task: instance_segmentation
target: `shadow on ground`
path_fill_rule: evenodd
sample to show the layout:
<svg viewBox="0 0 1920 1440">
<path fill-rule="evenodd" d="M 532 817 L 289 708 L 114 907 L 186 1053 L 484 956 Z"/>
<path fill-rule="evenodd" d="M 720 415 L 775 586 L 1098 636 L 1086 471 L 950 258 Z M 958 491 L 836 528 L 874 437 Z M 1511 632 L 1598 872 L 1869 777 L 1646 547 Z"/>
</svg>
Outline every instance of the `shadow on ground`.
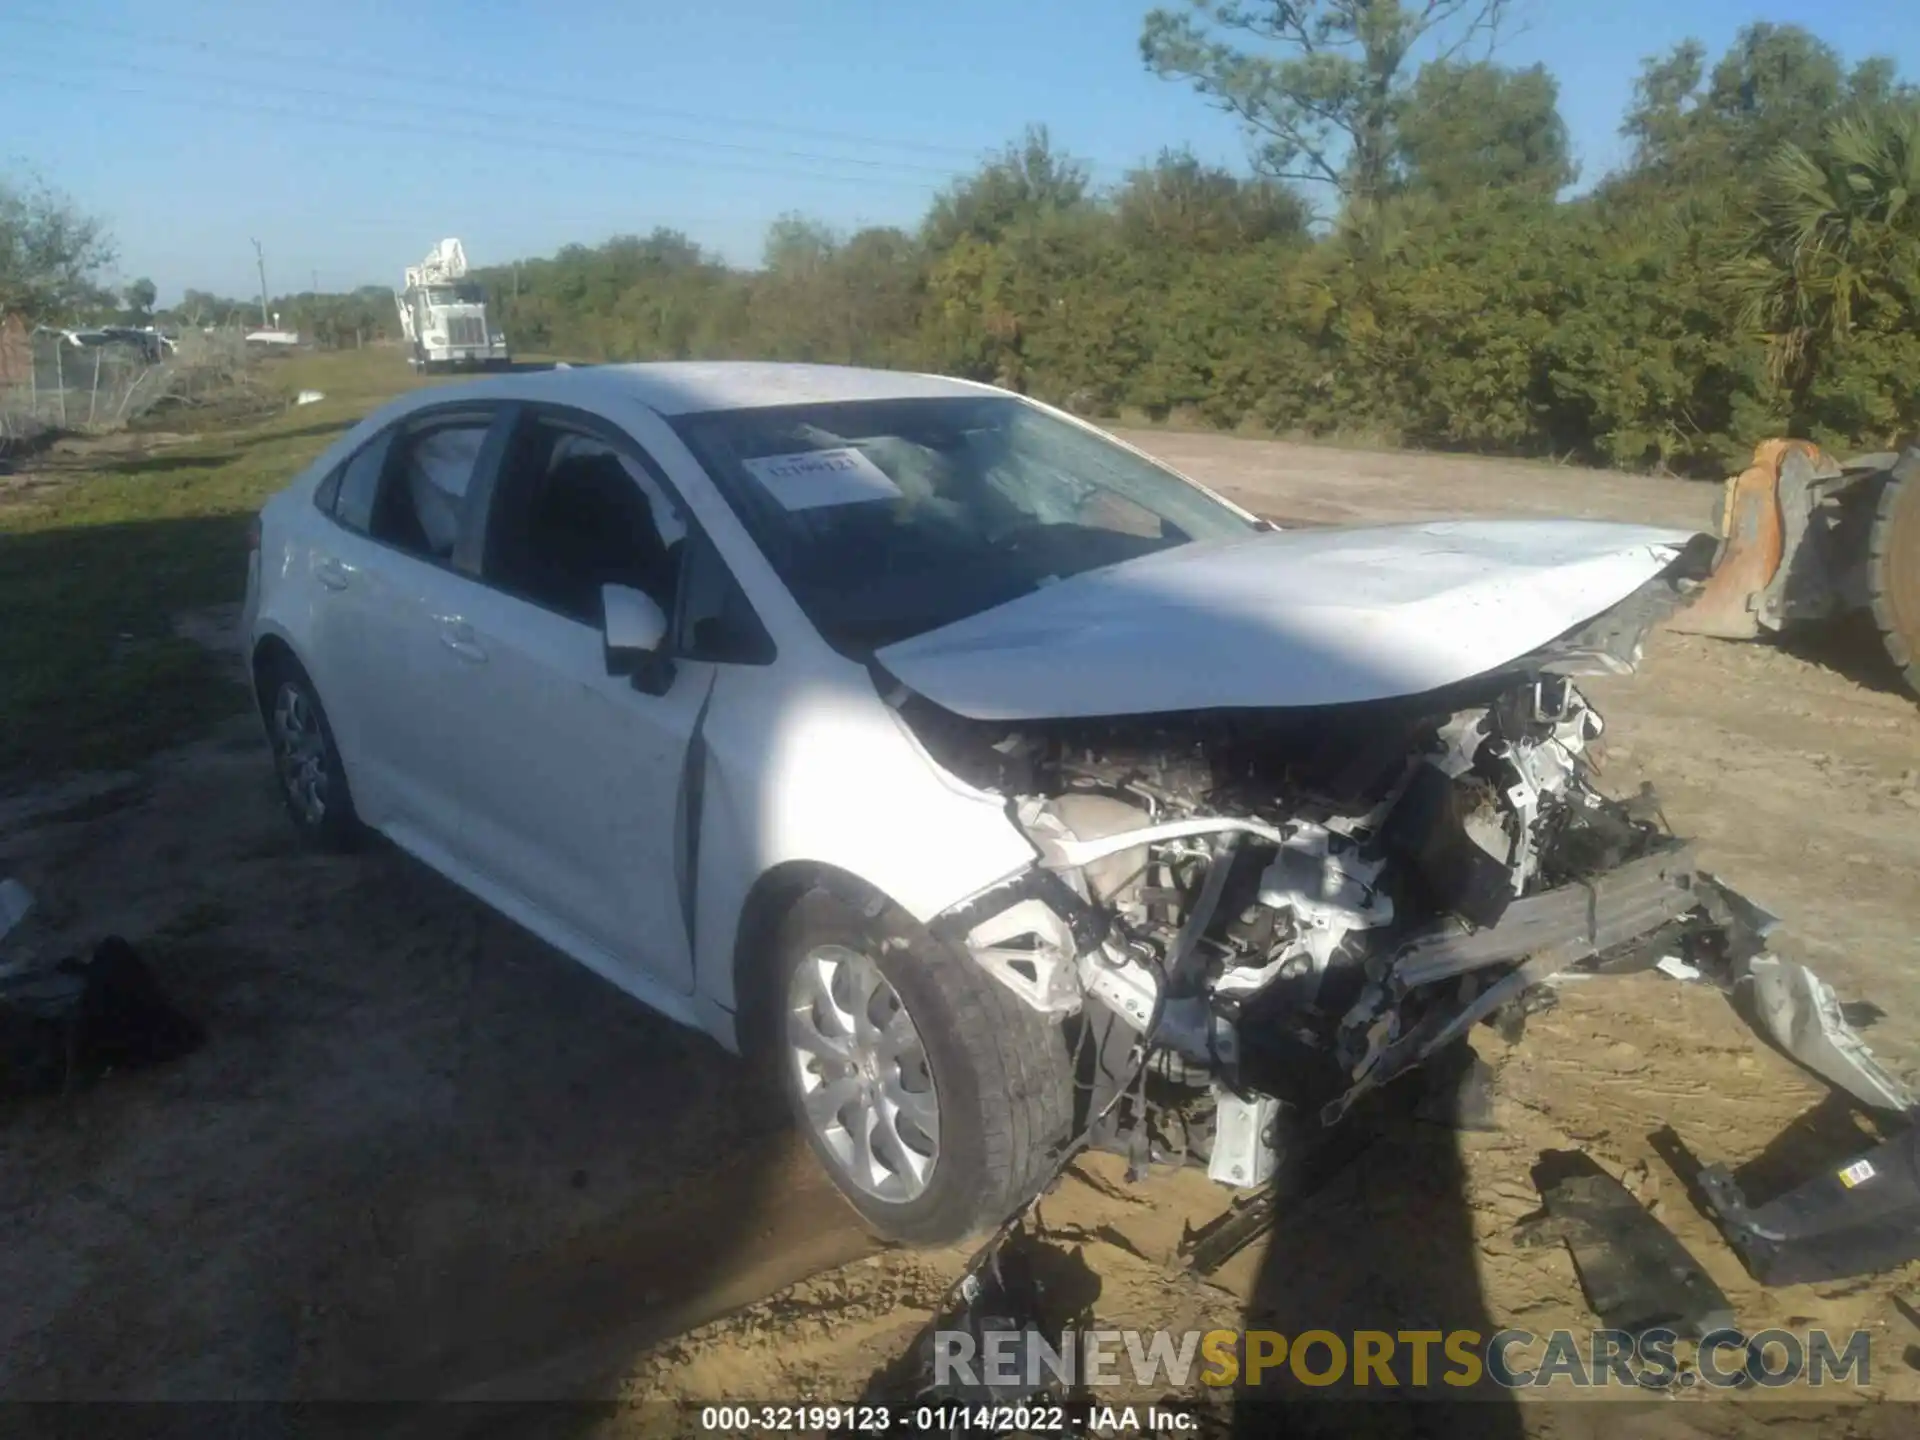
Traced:
<svg viewBox="0 0 1920 1440">
<path fill-rule="evenodd" d="M 1856 612 L 1833 620 L 1797 626 L 1782 633 L 1775 642 L 1785 652 L 1807 662 L 1827 668 L 1867 690 L 1909 697 L 1913 694 L 1886 649 L 1886 644 L 1870 613 Z"/>
<path fill-rule="evenodd" d="M 1373 1114 L 1349 1120 L 1372 1131 L 1372 1141 L 1309 1197 L 1283 1208 L 1263 1250 L 1242 1322 L 1248 1331 L 1271 1331 L 1287 1337 L 1287 1352 L 1257 1379 L 1244 1373 L 1234 1407 L 1233 1431 L 1242 1436 L 1518 1437 L 1523 1431 L 1515 1399 L 1459 1357 L 1478 1354 L 1495 1329 L 1477 1270 L 1480 1249 L 1456 1130 L 1413 1117 L 1421 1078 L 1399 1085 Z M 1357 1336 L 1371 1331 L 1385 1368 L 1359 1376 Z"/>
<path fill-rule="evenodd" d="M 24 1243 L 0 1247 L 0 1391 L 10 1398 L 422 1400 L 464 1394 L 508 1401 L 601 1394 L 643 1347 L 873 1247 L 746 1069 L 706 1039 L 662 1020 L 384 845 L 350 858 L 312 856 L 293 847 L 250 721 L 151 768 L 148 792 L 0 840 L 0 870 L 28 881 L 74 951 L 111 931 L 133 938 L 176 1003 L 207 1027 L 204 1049 L 162 1070 L 112 1077 L 70 1098 L 0 1107 L 0 1209 Z"/>
<path fill-rule="evenodd" d="M 0 792 L 67 769 L 119 769 L 235 711 L 244 700 L 238 686 L 222 684 L 218 664 L 205 650 L 175 635 L 172 618 L 184 610 L 232 599 L 245 572 L 246 516 L 229 514 L 0 533 L 0 614 L 21 621 L 0 626 L 0 762 Z"/>
</svg>

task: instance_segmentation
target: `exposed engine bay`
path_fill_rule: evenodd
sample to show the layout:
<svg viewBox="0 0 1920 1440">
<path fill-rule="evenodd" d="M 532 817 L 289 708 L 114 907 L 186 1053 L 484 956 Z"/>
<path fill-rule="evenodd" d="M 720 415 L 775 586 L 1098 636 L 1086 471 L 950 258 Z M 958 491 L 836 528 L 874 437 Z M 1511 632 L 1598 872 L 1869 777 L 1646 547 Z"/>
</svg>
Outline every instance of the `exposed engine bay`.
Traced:
<svg viewBox="0 0 1920 1440">
<path fill-rule="evenodd" d="M 1205 1162 L 1214 1179 L 1241 1187 L 1265 1184 L 1273 1169 L 1275 1121 L 1282 1110 L 1334 1125 L 1366 1094 L 1452 1048 L 1483 1020 L 1517 1035 L 1528 1014 L 1553 1003 L 1552 977 L 1661 967 L 1734 986 L 1759 979 L 1772 918 L 1695 866 L 1690 848 L 1670 832 L 1650 791 L 1619 801 L 1595 788 L 1604 722 L 1564 671 L 1630 669 L 1665 583 L 1520 663 L 1439 693 L 1349 706 L 1061 721 L 993 722 L 965 719 L 901 690 L 892 701 L 937 760 L 966 782 L 1001 795 L 1040 855 L 1031 870 L 952 909 L 933 926 L 1035 1009 L 1071 1018 L 1088 1053 L 1089 1139 L 1147 1162 Z M 1834 1082 L 1896 1110 L 1911 1103 L 1805 978 L 1819 1022 L 1780 1017 L 1772 1037 Z M 1785 1040 L 1794 1028 L 1823 1043 L 1824 1066 Z"/>
</svg>

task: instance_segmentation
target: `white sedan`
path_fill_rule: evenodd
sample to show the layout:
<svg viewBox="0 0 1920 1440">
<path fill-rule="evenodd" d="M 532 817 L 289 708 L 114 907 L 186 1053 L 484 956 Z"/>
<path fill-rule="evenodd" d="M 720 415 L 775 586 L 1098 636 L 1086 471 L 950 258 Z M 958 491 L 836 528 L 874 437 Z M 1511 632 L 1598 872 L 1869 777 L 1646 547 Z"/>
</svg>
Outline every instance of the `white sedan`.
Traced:
<svg viewBox="0 0 1920 1440">
<path fill-rule="evenodd" d="M 1563 968 L 1677 949 L 1729 922 L 1678 841 L 1588 789 L 1583 752 L 1600 725 L 1565 675 L 1632 664 L 1642 632 L 1676 591 L 1686 535 L 1576 522 L 1474 522 L 1282 532 L 1084 422 L 1024 398 L 963 380 L 832 367 L 730 363 L 595 367 L 502 377 L 409 394 L 359 423 L 259 514 L 245 617 L 258 701 L 293 822 L 315 843 L 342 847 L 372 828 L 641 1001 L 734 1049 L 773 1058 L 809 1143 L 853 1205 L 885 1234 L 930 1243 L 980 1231 L 1018 1207 L 1083 1140 L 1206 1164 L 1223 1183 L 1259 1184 L 1273 1165 L 1271 1118 L 1281 1104 L 1328 1120 Z"/>
</svg>

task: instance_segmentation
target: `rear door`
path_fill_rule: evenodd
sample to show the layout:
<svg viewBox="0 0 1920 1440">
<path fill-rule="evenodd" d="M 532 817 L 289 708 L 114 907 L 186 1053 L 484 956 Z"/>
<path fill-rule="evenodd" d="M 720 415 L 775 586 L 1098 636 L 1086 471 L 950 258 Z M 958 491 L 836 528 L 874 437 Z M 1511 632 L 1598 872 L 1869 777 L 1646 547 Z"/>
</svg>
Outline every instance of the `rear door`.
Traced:
<svg viewBox="0 0 1920 1440">
<path fill-rule="evenodd" d="M 384 433 L 347 463 L 332 498 L 331 519 L 312 556 L 322 674 L 315 675 L 349 768 L 362 817 L 405 840 L 426 838 L 437 847 L 459 833 L 461 797 L 448 791 L 435 757 L 456 717 L 426 683 L 450 612 L 457 611 L 460 582 L 455 565 L 477 471 L 490 460 L 489 439 L 504 434 L 510 406 L 467 403 L 416 414 Z"/>
</svg>

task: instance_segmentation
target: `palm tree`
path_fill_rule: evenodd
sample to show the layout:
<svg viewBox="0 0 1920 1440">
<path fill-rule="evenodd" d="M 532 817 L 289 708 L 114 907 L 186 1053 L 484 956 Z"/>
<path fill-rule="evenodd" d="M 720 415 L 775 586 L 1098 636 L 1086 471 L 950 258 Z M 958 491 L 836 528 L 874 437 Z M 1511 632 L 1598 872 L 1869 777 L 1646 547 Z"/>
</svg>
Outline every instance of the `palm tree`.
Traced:
<svg viewBox="0 0 1920 1440">
<path fill-rule="evenodd" d="M 1920 322 L 1920 104 L 1904 98 L 1861 109 L 1835 122 L 1812 151 L 1788 143 L 1775 154 L 1766 169 L 1758 206 L 1732 264 L 1730 278 L 1741 301 L 1741 323 L 1767 340 L 1770 378 L 1787 392 L 1794 416 L 1801 416 L 1824 357 L 1845 341 L 1869 306 L 1895 305 Z"/>
</svg>

